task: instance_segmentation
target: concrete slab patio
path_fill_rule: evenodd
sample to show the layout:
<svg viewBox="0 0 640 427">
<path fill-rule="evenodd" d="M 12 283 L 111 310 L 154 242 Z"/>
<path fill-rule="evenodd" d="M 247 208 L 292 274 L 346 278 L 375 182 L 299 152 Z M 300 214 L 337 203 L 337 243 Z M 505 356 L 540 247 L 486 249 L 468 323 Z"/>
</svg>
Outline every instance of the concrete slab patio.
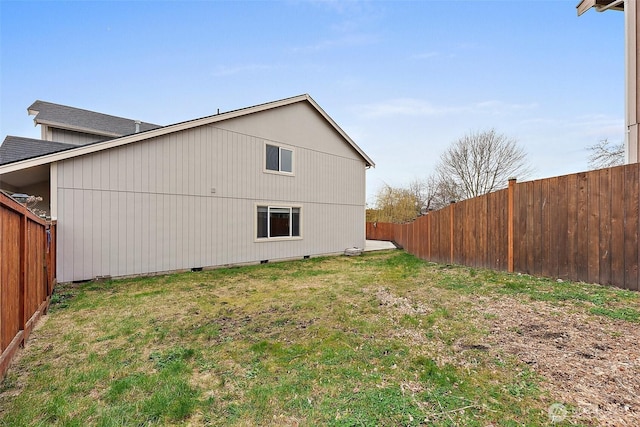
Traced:
<svg viewBox="0 0 640 427">
<path fill-rule="evenodd" d="M 397 249 L 395 245 L 391 242 L 390 241 L 370 240 L 366 240 L 364 251 L 375 251 L 380 250 Z"/>
</svg>

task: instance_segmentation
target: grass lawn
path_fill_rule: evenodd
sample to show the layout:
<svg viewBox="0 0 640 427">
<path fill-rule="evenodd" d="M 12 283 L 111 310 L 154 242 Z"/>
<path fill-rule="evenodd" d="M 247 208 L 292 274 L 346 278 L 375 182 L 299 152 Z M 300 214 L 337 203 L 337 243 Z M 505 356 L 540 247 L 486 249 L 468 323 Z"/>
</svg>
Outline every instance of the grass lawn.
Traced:
<svg viewBox="0 0 640 427">
<path fill-rule="evenodd" d="M 128 425 L 271 425 L 397 426 L 402 425 L 483 426 L 552 425 L 548 407 L 556 402 L 554 425 L 595 425 L 618 420 L 638 426 L 638 356 L 640 305 L 637 293 L 596 286 L 424 262 L 401 251 L 386 251 L 355 257 L 330 257 L 154 277 L 59 286 L 48 316 L 43 319 L 0 387 L 0 425 L 120 426 Z"/>
</svg>

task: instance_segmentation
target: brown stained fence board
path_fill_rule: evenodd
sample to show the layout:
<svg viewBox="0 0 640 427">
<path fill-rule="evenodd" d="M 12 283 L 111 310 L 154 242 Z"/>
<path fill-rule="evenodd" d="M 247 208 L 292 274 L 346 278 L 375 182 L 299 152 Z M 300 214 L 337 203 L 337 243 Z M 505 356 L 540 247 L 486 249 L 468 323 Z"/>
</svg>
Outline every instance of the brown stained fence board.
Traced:
<svg viewBox="0 0 640 427">
<path fill-rule="evenodd" d="M 449 235 L 448 237 L 449 241 L 453 246 L 453 251 L 449 248 L 449 259 L 448 263 L 463 264 L 465 245 L 464 239 L 470 239 L 469 233 L 465 228 L 462 222 L 465 217 L 464 208 L 464 202 L 458 202 L 455 204 L 450 205 L 447 209 L 449 212 Z M 451 259 L 451 255 L 453 253 L 453 262 Z M 454 221 L 450 221 L 452 217 Z"/>
<path fill-rule="evenodd" d="M 638 164 L 626 166 L 624 198 L 625 204 L 625 289 L 638 290 L 638 224 L 639 220 L 638 191 Z"/>
<path fill-rule="evenodd" d="M 439 211 L 429 213 L 430 217 L 429 223 L 431 239 L 430 255 L 429 259 L 433 261 L 439 262 L 440 234 L 439 219 L 440 215 Z"/>
<path fill-rule="evenodd" d="M 487 205 L 486 230 L 486 264 L 488 268 L 496 269 L 500 270 L 499 261 L 499 247 L 501 243 L 500 233 L 501 234 L 500 227 L 495 224 L 493 220 L 500 217 L 500 211 L 497 205 L 497 200 L 499 200 L 499 193 L 494 193 L 487 195 L 486 201 Z"/>
<path fill-rule="evenodd" d="M 438 216 L 439 216 L 437 212 L 433 212 L 429 214 L 429 217 L 430 248 L 429 260 L 434 261 L 438 261 L 439 257 L 438 258 L 440 242 L 439 239 L 440 239 L 438 223 Z"/>
<path fill-rule="evenodd" d="M 554 218 L 555 224 L 554 231 L 556 244 L 552 246 L 554 255 L 557 259 L 557 277 L 564 279 L 569 279 L 569 263 L 568 259 L 570 250 L 569 243 L 569 226 L 568 203 L 568 176 L 563 176 L 558 178 L 557 184 L 558 188 L 555 194 L 555 199 Z"/>
<path fill-rule="evenodd" d="M 433 226 L 432 228 L 433 218 L 431 212 L 427 214 L 427 220 L 425 225 L 427 230 L 426 254 L 426 260 L 432 260 L 432 250 L 434 239 Z"/>
<path fill-rule="evenodd" d="M 440 216 L 440 211 L 430 213 L 430 228 L 431 240 L 432 244 L 430 250 L 431 248 L 430 260 L 438 262 L 440 261 L 440 245 L 441 247 L 440 238 L 440 229 L 439 224 Z"/>
<path fill-rule="evenodd" d="M 514 271 L 527 272 L 527 266 L 528 248 L 527 241 L 528 237 L 527 214 L 527 184 L 520 183 L 516 183 L 514 191 L 514 223 L 513 228 L 514 234 L 513 238 L 514 246 Z"/>
<path fill-rule="evenodd" d="M 576 280 L 578 276 L 577 271 L 578 230 L 578 208 L 577 204 L 578 196 L 578 176 L 574 174 L 567 177 L 567 245 L 566 249 L 567 253 L 567 279 Z"/>
<path fill-rule="evenodd" d="M 540 219 L 538 214 L 539 210 L 538 200 L 536 198 L 536 190 L 535 181 L 527 183 L 527 232 L 527 245 L 528 249 L 527 254 L 527 268 L 526 272 L 530 274 L 535 274 L 535 261 L 537 255 L 538 257 L 535 236 L 540 234 L 540 230 L 539 223 Z"/>
<path fill-rule="evenodd" d="M 506 271 L 508 258 L 508 238 L 507 229 L 509 222 L 506 213 L 508 206 L 507 190 L 498 191 L 490 200 L 492 201 L 492 210 L 493 214 L 488 217 L 490 221 L 489 226 L 489 230 L 497 230 L 490 236 L 489 247 L 493 248 L 491 262 L 492 268 Z"/>
<path fill-rule="evenodd" d="M 403 224 L 402 227 L 403 247 L 409 247 L 409 225 L 407 224 Z"/>
<path fill-rule="evenodd" d="M 474 237 L 471 244 L 472 246 L 472 256 L 475 261 L 474 266 L 477 267 L 487 267 L 486 262 L 486 253 L 484 250 L 486 239 L 486 219 L 487 213 L 486 200 L 486 196 L 481 196 L 473 199 L 473 213 L 469 215 L 469 219 L 471 220 L 474 233 L 473 234 Z"/>
<path fill-rule="evenodd" d="M 416 221 L 415 221 L 410 224 L 410 225 L 412 233 L 412 238 L 411 236 L 412 244 L 411 242 L 412 249 L 412 253 L 417 254 L 419 251 L 419 244 L 418 229 L 418 225 Z"/>
<path fill-rule="evenodd" d="M 437 226 L 436 230 L 437 234 L 438 244 L 436 259 L 440 262 L 449 263 L 448 259 L 449 249 L 448 245 L 449 231 L 449 217 L 448 215 L 449 211 L 449 207 L 440 211 L 437 220 Z"/>
<path fill-rule="evenodd" d="M 540 240 L 540 249 L 539 274 L 546 277 L 552 276 L 550 257 L 550 246 L 551 220 L 551 213 L 550 211 L 552 204 L 550 192 L 550 183 L 548 179 L 540 180 L 540 213 L 541 217 Z"/>
<path fill-rule="evenodd" d="M 490 264 L 488 260 L 487 229 L 488 205 L 488 196 L 485 195 L 478 198 L 476 205 L 477 211 L 476 220 L 474 223 L 475 233 L 477 237 L 474 247 L 474 256 L 477 260 L 476 266 L 486 268 L 488 268 Z"/>
<path fill-rule="evenodd" d="M 480 267 L 482 264 L 479 247 L 482 243 L 482 235 L 480 231 L 480 224 L 485 213 L 482 208 L 481 203 L 482 196 L 464 202 L 465 209 L 461 213 L 464 217 L 460 219 L 470 232 L 466 233 L 469 237 L 464 243 L 466 246 L 464 249 L 469 260 L 468 264 L 474 267 Z"/>
<path fill-rule="evenodd" d="M 478 198 L 471 199 L 457 203 L 455 207 L 454 217 L 456 225 L 454 229 L 456 240 L 454 252 L 456 256 L 455 263 L 469 265 L 474 267 L 478 267 L 477 250 L 477 245 L 480 238 L 476 224 L 481 214 L 478 204 Z"/>
<path fill-rule="evenodd" d="M 537 206 L 535 195 L 535 182 L 532 181 L 525 184 L 526 185 L 527 199 L 527 207 L 526 211 L 527 217 L 527 260 L 525 272 L 529 274 L 535 274 L 535 259 L 536 255 L 535 237 L 539 232 L 539 227 L 535 227 L 539 220 L 539 218 L 536 214 Z"/>
<path fill-rule="evenodd" d="M 503 235 L 504 227 L 501 226 L 500 219 L 504 221 L 504 225 L 507 225 L 507 219 L 502 214 L 502 209 L 507 207 L 507 201 L 502 198 L 504 191 L 500 191 L 491 195 L 488 199 L 488 206 L 489 214 L 487 218 L 487 226 L 488 232 L 487 237 L 488 257 L 488 264 L 491 268 L 499 270 L 504 270 L 501 264 L 504 258 L 501 254 L 501 250 L 505 247 L 506 240 L 503 240 Z"/>
<path fill-rule="evenodd" d="M 592 283 L 597 283 L 599 279 L 599 259 L 600 255 L 599 251 L 600 233 L 600 183 L 599 176 L 602 171 L 592 171 L 588 176 L 588 212 L 587 216 L 588 220 L 588 281 Z"/>
<path fill-rule="evenodd" d="M 450 251 L 449 246 L 449 237 L 450 233 L 449 222 L 449 208 L 444 208 L 446 209 L 441 210 L 438 219 L 438 253 L 436 259 L 440 262 L 447 264 L 450 262 L 449 255 Z"/>
<path fill-rule="evenodd" d="M 411 223 L 411 224 L 413 244 L 413 253 L 417 255 L 420 251 L 420 236 L 418 232 L 420 227 L 419 222 L 415 221 Z"/>
<path fill-rule="evenodd" d="M 428 260 L 428 250 L 429 234 L 428 225 L 429 219 L 428 214 L 422 216 L 418 219 L 420 223 L 419 227 L 420 249 L 420 258 L 424 260 Z"/>
<path fill-rule="evenodd" d="M 542 273 L 542 265 L 544 258 L 543 242 L 544 236 L 543 208 L 546 202 L 542 190 L 542 180 L 538 180 L 534 182 L 533 192 L 534 198 L 533 214 L 534 216 L 533 255 L 533 267 L 532 274 L 540 276 Z"/>
<path fill-rule="evenodd" d="M 576 262 L 576 276 L 574 280 L 583 281 L 588 281 L 588 247 L 589 243 L 588 228 L 588 180 L 586 172 L 577 174 L 577 198 L 576 202 L 577 208 L 576 235 L 577 233 Z"/>
<path fill-rule="evenodd" d="M 508 190 L 499 191 L 500 197 L 494 200 L 500 213 L 499 217 L 496 217 L 494 221 L 494 227 L 500 230 L 498 235 L 499 241 L 496 245 L 496 268 L 506 271 L 508 270 L 508 262 L 509 252 L 508 245 L 509 241 L 508 230 L 509 223 L 508 214 L 508 202 L 509 204 Z"/>
<path fill-rule="evenodd" d="M 470 206 L 471 202 L 463 201 L 452 205 L 454 217 L 453 235 L 454 239 L 453 243 L 454 247 L 454 263 L 457 264 L 464 265 L 468 255 L 472 250 L 471 246 L 475 236 L 474 230 L 469 220 L 468 211 L 473 206 Z"/>
<path fill-rule="evenodd" d="M 472 231 L 463 223 L 466 217 L 465 209 L 467 205 L 463 202 L 458 202 L 458 203 L 450 205 L 448 209 L 453 211 L 453 229 L 449 228 L 450 239 L 453 235 L 453 263 L 463 265 L 465 257 L 464 259 L 465 250 L 467 250 L 468 242 L 471 238 Z"/>
<path fill-rule="evenodd" d="M 415 253 L 414 253 L 418 258 L 422 258 L 422 217 L 418 217 L 414 222 L 414 227 L 415 227 L 414 231 L 415 235 L 414 237 L 415 241 Z"/>
<path fill-rule="evenodd" d="M 440 211 L 441 214 L 439 218 L 439 250 L 438 261 L 447 264 L 451 263 L 450 262 L 450 208 L 445 208 Z"/>
<path fill-rule="evenodd" d="M 547 261 L 548 265 L 547 272 L 547 277 L 559 277 L 559 264 L 558 256 L 561 251 L 561 235 L 562 221 L 559 217 L 560 207 L 560 203 L 558 195 L 560 185 L 558 177 L 545 180 L 547 183 L 548 202 L 546 211 L 548 216 L 547 225 L 548 223 L 547 238 L 545 243 L 547 251 Z"/>
<path fill-rule="evenodd" d="M 427 231 L 428 216 L 423 216 L 417 219 L 418 223 L 419 249 L 418 256 L 422 259 L 426 259 L 427 255 L 426 247 L 427 248 L 426 244 L 428 240 L 428 229 Z"/>
<path fill-rule="evenodd" d="M 476 199 L 476 215 L 472 216 L 475 218 L 474 227 L 476 238 L 474 249 L 474 257 L 477 261 L 475 265 L 478 267 L 489 267 L 489 263 L 486 256 L 487 252 L 487 227 L 486 229 L 487 221 L 487 202 L 488 196 L 484 195 Z"/>
<path fill-rule="evenodd" d="M 625 183 L 625 167 L 616 167 L 611 170 L 611 190 L 612 195 L 611 200 L 611 284 L 620 287 L 625 288 L 625 240 L 624 205 Z"/>
<path fill-rule="evenodd" d="M 599 279 L 595 282 L 607 285 L 612 284 L 611 269 L 611 198 L 611 173 L 610 169 L 604 169 L 600 171 L 600 186 L 599 209 L 600 214 L 599 229 Z"/>
<path fill-rule="evenodd" d="M 509 224 L 508 215 L 508 205 L 509 201 L 508 194 L 508 190 L 503 190 L 499 201 L 498 201 L 500 208 L 501 215 L 499 219 L 497 219 L 496 227 L 500 227 L 500 239 L 501 243 L 499 246 L 498 256 L 500 260 L 500 269 L 506 271 L 508 270 L 508 259 L 509 255 L 508 242 L 509 242 L 508 229 Z"/>
<path fill-rule="evenodd" d="M 486 236 L 485 251 L 486 268 L 496 269 L 500 269 L 496 262 L 499 258 L 498 253 L 498 246 L 500 243 L 500 229 L 494 225 L 493 219 L 498 218 L 500 213 L 496 205 L 496 200 L 499 198 L 498 193 L 492 193 L 487 195 L 486 200 L 486 205 L 487 213 L 485 223 Z"/>
<path fill-rule="evenodd" d="M 419 249 L 419 243 L 418 232 L 419 226 L 416 218 L 415 220 L 410 223 L 409 228 L 410 226 L 411 240 L 411 248 L 412 248 L 410 253 L 416 256 L 418 255 Z"/>
</svg>

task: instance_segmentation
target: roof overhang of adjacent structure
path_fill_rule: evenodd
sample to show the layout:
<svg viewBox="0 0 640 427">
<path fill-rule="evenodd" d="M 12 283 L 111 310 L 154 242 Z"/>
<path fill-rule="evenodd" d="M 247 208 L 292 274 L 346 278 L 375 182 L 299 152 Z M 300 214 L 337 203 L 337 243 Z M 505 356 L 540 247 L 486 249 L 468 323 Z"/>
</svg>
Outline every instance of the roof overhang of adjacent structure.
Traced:
<svg viewBox="0 0 640 427">
<path fill-rule="evenodd" d="M 624 0 L 581 0 L 579 4 L 576 6 L 577 10 L 578 16 L 581 15 L 591 8 L 595 8 L 599 12 L 603 12 L 607 10 L 617 10 L 624 11 Z"/>
<path fill-rule="evenodd" d="M 301 102 L 308 102 L 341 136 L 365 161 L 366 166 L 375 166 L 375 164 L 364 152 L 331 118 L 308 94 L 298 96 L 214 115 L 166 126 L 105 141 L 93 143 L 56 153 L 41 156 L 0 166 L 0 174 L 7 173 L 59 161 L 108 149 L 172 133 L 248 115 Z"/>
</svg>

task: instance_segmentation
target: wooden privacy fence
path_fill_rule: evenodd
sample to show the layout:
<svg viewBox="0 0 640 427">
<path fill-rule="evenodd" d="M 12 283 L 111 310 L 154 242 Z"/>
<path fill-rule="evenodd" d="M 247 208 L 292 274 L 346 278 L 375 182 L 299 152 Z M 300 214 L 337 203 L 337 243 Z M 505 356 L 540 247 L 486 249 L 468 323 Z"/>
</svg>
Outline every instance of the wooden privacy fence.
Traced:
<svg viewBox="0 0 640 427">
<path fill-rule="evenodd" d="M 640 290 L 638 233 L 640 225 L 640 163 L 521 183 L 511 180 L 507 189 L 449 205 L 443 209 L 429 213 L 408 224 L 367 223 L 367 239 L 391 240 L 418 257 L 436 262 L 457 264 L 609 285 L 632 290 Z"/>
<path fill-rule="evenodd" d="M 0 378 L 4 377 L 10 362 L 16 351 L 27 339 L 35 323 L 41 315 L 46 313 L 55 283 L 55 256 L 56 228 L 55 224 L 49 224 L 6 195 L 0 193 Z"/>
</svg>

